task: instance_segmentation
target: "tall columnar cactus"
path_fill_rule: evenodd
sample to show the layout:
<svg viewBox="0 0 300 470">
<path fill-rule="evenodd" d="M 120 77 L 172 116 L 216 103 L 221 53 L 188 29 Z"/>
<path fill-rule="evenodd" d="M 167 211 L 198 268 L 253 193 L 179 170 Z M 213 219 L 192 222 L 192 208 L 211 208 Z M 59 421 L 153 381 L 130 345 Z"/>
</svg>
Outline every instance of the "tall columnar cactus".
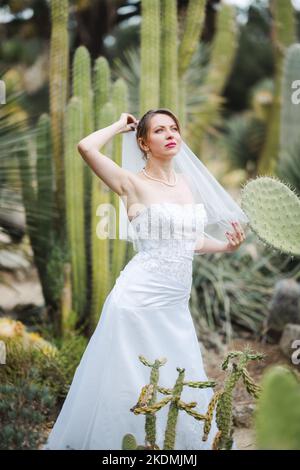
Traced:
<svg viewBox="0 0 300 470">
<path fill-rule="evenodd" d="M 182 37 L 180 39 L 180 43 L 178 51 L 178 77 L 181 79 L 185 74 L 190 64 L 193 55 L 197 47 L 199 40 L 200 33 L 202 29 L 204 18 L 206 0 L 195 0 L 189 2 L 187 8 L 186 19 L 185 19 Z"/>
<path fill-rule="evenodd" d="M 89 327 L 90 332 L 94 331 L 100 315 L 102 307 L 111 285 L 111 278 L 110 263 L 111 259 L 110 250 L 110 233 L 108 230 L 111 224 L 109 208 L 111 203 L 110 198 L 110 192 L 108 187 L 97 175 L 93 174 L 92 179 L 91 217 L 91 237 L 92 259 L 92 275 L 91 282 L 92 288 L 91 293 L 92 297 L 91 302 L 91 312 L 90 317 L 91 319 Z M 115 119 L 115 110 L 111 102 L 107 102 L 102 108 L 99 117 L 100 127 L 102 128 L 111 124 Z M 105 154 L 111 154 L 111 142 L 109 142 L 100 150 Z M 106 219 L 108 223 L 104 226 L 103 224 Z M 109 233 L 100 233 L 102 231 Z"/>
<path fill-rule="evenodd" d="M 67 102 L 68 95 L 69 71 L 69 54 L 68 31 L 67 25 L 68 21 L 68 0 L 53 0 L 51 3 L 51 17 L 52 23 L 50 47 L 50 71 L 49 76 L 50 98 L 51 131 L 52 139 L 53 157 L 55 169 L 55 192 L 57 208 L 55 215 L 56 229 L 60 232 L 62 237 L 64 237 L 65 225 L 60 222 L 65 219 L 64 212 L 65 207 L 64 200 L 65 193 L 64 188 L 63 137 L 65 107 Z"/>
<path fill-rule="evenodd" d="M 247 347 L 244 351 L 233 351 L 228 354 L 222 365 L 222 370 L 227 370 L 230 359 L 238 358 L 239 360 L 237 364 L 233 362 L 231 370 L 227 377 L 222 391 L 218 391 L 213 397 L 209 405 L 204 429 L 203 440 L 205 441 L 209 432 L 213 413 L 213 409 L 216 403 L 216 421 L 219 430 L 215 437 L 213 444 L 213 449 L 216 450 L 231 450 L 233 442 L 233 420 L 232 416 L 233 392 L 236 385 L 241 377 L 248 392 L 253 397 L 258 398 L 261 388 L 253 381 L 246 368 L 247 363 L 251 360 L 259 360 L 263 359 L 264 355 L 259 353 L 253 353 Z"/>
<path fill-rule="evenodd" d="M 112 239 L 112 245 L 111 249 L 112 255 L 111 267 L 112 277 L 112 282 L 116 279 L 124 265 L 124 263 L 126 256 L 126 252 L 127 246 L 125 241 L 119 239 L 119 203 L 121 203 L 119 196 L 115 193 L 111 193 L 111 202 L 114 208 L 116 216 L 116 239 Z M 114 118 L 115 120 L 119 118 L 124 109 L 128 109 L 129 104 L 128 97 L 128 92 L 126 84 L 123 79 L 117 79 L 113 85 L 112 90 L 112 102 L 114 110 Z M 115 163 L 122 167 L 122 143 L 123 135 L 119 134 L 114 137 L 112 144 L 112 157 Z"/>
<path fill-rule="evenodd" d="M 255 412 L 255 421 L 256 441 L 258 449 L 277 450 L 300 450 L 300 375 L 288 367 L 280 366 L 271 366 L 264 374 L 261 383 L 262 391 L 257 404 L 257 408 Z"/>
<path fill-rule="evenodd" d="M 177 113 L 179 103 L 178 102 L 178 84 L 177 45 L 178 38 L 177 25 L 177 0 L 161 0 L 161 36 L 160 69 L 160 106 L 169 108 L 173 110 L 173 112 Z"/>
<path fill-rule="evenodd" d="M 179 31 L 179 37 L 178 58 L 177 62 L 178 68 L 178 116 L 182 125 L 183 130 L 186 125 L 186 114 L 185 110 L 186 96 L 186 73 L 199 42 L 199 39 L 203 24 L 205 11 L 205 0 L 197 0 L 188 2 L 185 20 L 182 25 L 182 27 Z"/>
<path fill-rule="evenodd" d="M 265 142 L 260 158 L 258 170 L 260 174 L 274 174 L 279 154 L 280 123 L 281 103 L 282 79 L 283 63 L 287 48 L 296 41 L 296 33 L 293 4 L 284 0 L 271 0 L 271 6 L 273 21 L 273 26 L 272 37 L 275 63 L 274 94 L 272 107 L 268 124 Z"/>
<path fill-rule="evenodd" d="M 259 177 L 244 185 L 242 189 L 241 205 L 248 217 L 250 227 L 263 242 L 273 248 L 287 254 L 294 256 L 300 256 L 300 200 L 292 189 L 288 186 L 284 184 L 276 177 Z"/>
<path fill-rule="evenodd" d="M 87 284 L 85 254 L 84 206 L 84 164 L 82 160 L 78 158 L 76 146 L 80 139 L 82 134 L 82 106 L 80 98 L 72 97 L 67 106 L 66 114 L 65 133 L 65 170 L 67 233 L 68 237 L 69 254 L 71 262 L 71 271 L 73 292 L 72 299 L 72 306 L 74 311 L 80 316 L 84 310 L 85 306 L 87 292 L 86 289 Z"/>
<path fill-rule="evenodd" d="M 201 147 L 203 131 L 217 121 L 219 117 L 219 111 L 224 101 L 221 95 L 231 71 L 238 43 L 236 21 L 234 7 L 222 3 L 217 15 L 216 30 L 210 49 L 210 56 L 207 73 L 205 77 L 203 88 L 203 94 L 205 98 L 202 111 L 196 118 L 194 124 L 197 128 L 197 142 Z M 197 149 L 201 153 L 201 148 Z"/>
<path fill-rule="evenodd" d="M 284 62 L 282 86 L 282 107 L 280 120 L 281 124 L 280 131 L 280 154 L 284 153 L 285 151 L 294 150 L 296 144 L 299 144 L 300 138 L 299 133 L 300 111 L 299 105 L 292 101 L 292 95 L 295 91 L 294 82 L 299 79 L 300 73 L 300 44 L 296 43 L 288 48 Z"/>
<path fill-rule="evenodd" d="M 47 253 L 47 246 L 52 235 L 53 225 L 54 200 L 53 187 L 53 171 L 52 152 L 51 129 L 49 115 L 45 114 L 42 114 L 39 119 L 37 124 L 36 145 L 37 155 L 36 166 L 37 188 L 36 198 L 38 202 L 35 215 L 36 219 L 34 224 L 38 237 L 36 241 L 38 250 L 41 258 L 45 263 L 45 253 Z"/>
<path fill-rule="evenodd" d="M 95 129 L 98 130 L 101 126 L 101 112 L 105 104 L 110 100 L 111 92 L 111 71 L 107 59 L 103 56 L 101 56 L 96 59 L 93 70 L 93 78 L 94 100 L 94 107 L 95 125 Z"/>
<path fill-rule="evenodd" d="M 141 69 L 140 92 L 140 105 L 139 112 L 142 114 L 151 108 L 155 108 L 159 106 L 159 97 L 160 77 L 159 78 L 160 65 L 160 0 L 141 0 L 141 7 L 142 18 L 141 27 Z"/>
<path fill-rule="evenodd" d="M 91 60 L 89 52 L 84 46 L 79 46 L 75 52 L 73 63 L 73 95 L 81 99 L 82 107 L 82 116 L 83 122 L 82 133 L 82 137 L 85 137 L 94 131 L 94 119 L 93 96 L 91 69 Z M 92 180 L 92 172 L 90 168 L 87 164 L 84 164 L 84 192 L 85 214 L 85 250 L 86 260 L 87 278 L 90 279 L 92 275 L 91 246 L 91 202 Z M 90 308 L 92 283 L 88 282 L 87 284 L 86 307 L 85 312 L 81 312 L 85 322 L 88 324 L 90 314 L 91 314 Z"/>
</svg>

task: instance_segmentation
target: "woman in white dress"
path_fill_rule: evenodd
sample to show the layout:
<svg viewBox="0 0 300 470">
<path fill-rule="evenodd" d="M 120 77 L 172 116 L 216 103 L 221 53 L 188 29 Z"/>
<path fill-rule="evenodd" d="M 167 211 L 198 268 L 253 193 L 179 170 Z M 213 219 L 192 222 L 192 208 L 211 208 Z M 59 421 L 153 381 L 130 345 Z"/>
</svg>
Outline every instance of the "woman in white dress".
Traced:
<svg viewBox="0 0 300 470">
<path fill-rule="evenodd" d="M 64 404 L 43 449 L 94 449 L 121 450 L 124 434 L 133 433 L 139 445 L 145 445 L 145 414 L 136 415 L 131 410 L 136 404 L 143 386 L 149 383 L 151 370 L 139 360 L 140 355 L 152 364 L 157 359 L 166 358 L 166 363 L 159 368 L 159 386 L 172 389 L 178 377 L 178 368 L 185 369 L 185 381 L 207 381 L 200 348 L 188 304 L 192 281 L 193 253 L 228 252 L 236 250 L 244 240 L 245 236 L 242 226 L 237 222 L 223 244 L 201 237 L 199 231 L 194 232 L 195 222 L 202 228 L 206 220 L 205 211 L 197 211 L 189 188 L 185 179 L 174 171 L 172 160 L 181 144 L 181 136 L 178 118 L 169 110 L 151 110 L 139 121 L 130 113 L 122 113 L 120 119 L 109 126 L 94 132 L 80 141 L 77 149 L 94 173 L 126 202 L 128 219 L 137 236 L 139 249 L 121 272 L 105 301 L 98 324 L 80 361 Z M 147 156 L 146 165 L 140 173 L 133 173 L 121 167 L 98 150 L 117 134 L 130 131 L 136 129 L 140 148 Z M 203 421 L 199 421 L 180 409 L 178 416 L 174 449 L 180 450 L 195 449 L 211 449 L 214 438 L 218 431 L 214 415 L 210 432 L 206 441 L 202 441 Z M 180 399 L 186 403 L 196 401 L 197 405 L 194 410 L 204 415 L 213 393 L 213 387 L 200 389 L 184 386 Z M 156 444 L 163 450 L 169 405 L 156 412 Z M 171 236 L 163 237 L 160 232 L 171 220 L 173 229 Z M 177 239 L 180 223 L 185 219 L 185 235 Z M 159 233 L 158 237 L 149 237 L 149 221 Z M 157 402 L 165 397 L 157 392 Z M 143 210 L 132 210 L 137 206 Z"/>
</svg>

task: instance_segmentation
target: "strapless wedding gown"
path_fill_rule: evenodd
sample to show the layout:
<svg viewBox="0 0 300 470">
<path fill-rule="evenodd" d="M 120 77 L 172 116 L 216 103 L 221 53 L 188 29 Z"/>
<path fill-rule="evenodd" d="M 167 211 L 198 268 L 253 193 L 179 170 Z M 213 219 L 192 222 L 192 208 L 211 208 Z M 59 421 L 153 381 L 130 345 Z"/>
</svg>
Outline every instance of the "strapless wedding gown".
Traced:
<svg viewBox="0 0 300 470">
<path fill-rule="evenodd" d="M 121 272 L 104 303 L 99 321 L 77 368 L 69 391 L 59 415 L 43 449 L 90 449 L 121 450 L 123 436 L 128 433 L 134 434 L 138 444 L 145 445 L 145 415 L 135 415 L 130 409 L 137 403 L 142 387 L 150 382 L 151 369 L 139 360 L 140 355 L 152 364 L 157 359 L 166 358 L 167 362 L 159 368 L 159 386 L 172 389 L 178 377 L 177 368 L 185 368 L 185 381 L 207 381 L 195 328 L 188 305 L 192 281 L 192 264 L 196 240 L 200 237 L 207 218 L 203 204 L 184 205 L 169 203 L 161 203 L 148 206 L 130 222 L 136 236 L 135 244 L 137 252 Z M 198 421 L 183 410 L 179 410 L 176 428 L 175 450 L 211 449 L 213 440 L 218 430 L 215 421 L 215 412 L 210 432 L 206 441 L 202 441 L 203 421 Z M 192 409 L 204 415 L 213 394 L 213 388 L 200 389 L 184 386 L 180 400 L 186 403 L 197 401 L 197 406 Z M 156 444 L 162 449 L 170 404 L 156 412 Z M 167 396 L 157 392 L 157 402 Z"/>
</svg>

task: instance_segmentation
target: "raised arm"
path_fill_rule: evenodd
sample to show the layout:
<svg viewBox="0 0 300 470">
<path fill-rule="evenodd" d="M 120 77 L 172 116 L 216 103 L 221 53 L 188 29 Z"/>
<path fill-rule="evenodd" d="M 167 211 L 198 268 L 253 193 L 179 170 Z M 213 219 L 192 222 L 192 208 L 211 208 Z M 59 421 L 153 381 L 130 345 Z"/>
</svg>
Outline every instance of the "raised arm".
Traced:
<svg viewBox="0 0 300 470">
<path fill-rule="evenodd" d="M 77 146 L 79 153 L 94 172 L 109 188 L 120 196 L 126 193 L 128 189 L 133 182 L 132 177 L 132 173 L 121 167 L 108 157 L 101 153 L 100 150 L 111 138 L 120 133 L 134 130 L 134 129 L 138 122 L 130 113 L 122 113 L 119 120 L 108 126 L 92 133 L 86 137 L 80 140 Z"/>
</svg>

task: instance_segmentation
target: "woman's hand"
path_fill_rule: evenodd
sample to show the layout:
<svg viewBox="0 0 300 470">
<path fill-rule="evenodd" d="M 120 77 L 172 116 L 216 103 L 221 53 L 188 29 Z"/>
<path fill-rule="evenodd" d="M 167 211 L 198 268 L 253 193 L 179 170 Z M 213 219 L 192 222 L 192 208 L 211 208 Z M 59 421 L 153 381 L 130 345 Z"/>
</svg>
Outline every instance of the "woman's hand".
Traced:
<svg viewBox="0 0 300 470">
<path fill-rule="evenodd" d="M 225 234 L 227 238 L 229 241 L 226 248 L 226 252 L 231 252 L 237 250 L 244 241 L 246 237 L 245 236 L 244 231 L 242 227 L 239 222 L 231 222 L 232 225 L 234 229 L 234 232 L 232 233 L 226 231 Z"/>
<path fill-rule="evenodd" d="M 122 113 L 118 121 L 120 123 L 121 127 L 119 131 L 119 133 L 123 133 L 135 130 L 139 121 L 131 114 L 127 113 Z"/>
</svg>

